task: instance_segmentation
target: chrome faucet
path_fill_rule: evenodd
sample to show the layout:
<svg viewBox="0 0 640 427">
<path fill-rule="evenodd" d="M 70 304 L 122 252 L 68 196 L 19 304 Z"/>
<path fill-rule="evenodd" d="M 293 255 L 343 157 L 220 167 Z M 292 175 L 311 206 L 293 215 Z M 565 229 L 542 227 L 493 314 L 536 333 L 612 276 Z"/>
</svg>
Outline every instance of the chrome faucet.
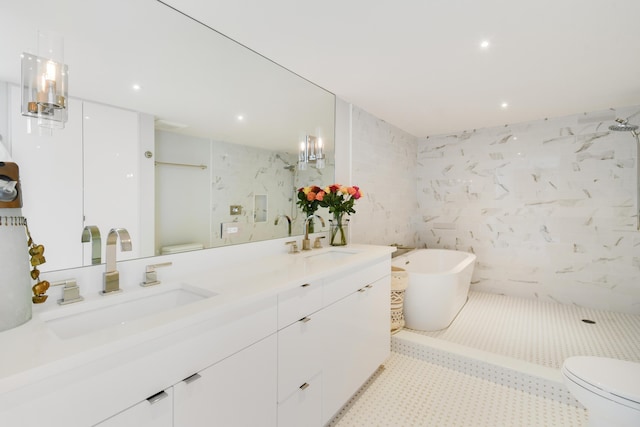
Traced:
<svg viewBox="0 0 640 427">
<path fill-rule="evenodd" d="M 274 225 L 278 225 L 280 217 L 285 217 L 288 223 L 288 236 L 291 236 L 292 230 L 292 225 L 291 218 L 287 215 L 277 215 L 274 222 Z"/>
<path fill-rule="evenodd" d="M 119 236 L 122 251 L 132 251 L 131 239 L 127 230 L 123 228 L 117 228 L 115 229 L 111 229 L 107 237 L 106 250 L 106 270 L 103 276 L 103 291 L 100 292 L 104 295 L 120 292 L 121 290 L 119 286 L 119 273 L 116 268 L 116 244 Z"/>
<path fill-rule="evenodd" d="M 100 232 L 97 226 L 93 225 L 89 225 L 84 227 L 81 240 L 83 243 L 92 242 L 92 260 L 91 265 L 97 265 L 101 264 L 101 239 Z"/>
<path fill-rule="evenodd" d="M 324 228 L 325 224 L 324 220 L 321 216 L 314 214 L 312 214 L 307 217 L 304 222 L 304 226 L 305 234 L 304 238 L 302 241 L 302 250 L 311 250 L 311 246 L 308 234 L 309 234 L 309 221 L 315 217 L 319 219 Z"/>
</svg>

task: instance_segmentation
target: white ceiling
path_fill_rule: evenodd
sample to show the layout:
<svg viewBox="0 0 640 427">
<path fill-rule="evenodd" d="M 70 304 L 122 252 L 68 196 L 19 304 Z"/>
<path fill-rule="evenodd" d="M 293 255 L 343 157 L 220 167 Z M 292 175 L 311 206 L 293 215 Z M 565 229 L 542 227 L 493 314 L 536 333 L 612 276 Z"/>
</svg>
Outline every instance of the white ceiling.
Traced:
<svg viewBox="0 0 640 427">
<path fill-rule="evenodd" d="M 246 0 L 242 1 L 166 0 L 169 4 L 382 119 L 416 136 L 425 136 L 640 104 L 640 0 L 440 0 L 327 0 L 314 2 L 295 0 Z M 483 39 L 491 42 L 488 50 L 479 47 Z"/>
</svg>

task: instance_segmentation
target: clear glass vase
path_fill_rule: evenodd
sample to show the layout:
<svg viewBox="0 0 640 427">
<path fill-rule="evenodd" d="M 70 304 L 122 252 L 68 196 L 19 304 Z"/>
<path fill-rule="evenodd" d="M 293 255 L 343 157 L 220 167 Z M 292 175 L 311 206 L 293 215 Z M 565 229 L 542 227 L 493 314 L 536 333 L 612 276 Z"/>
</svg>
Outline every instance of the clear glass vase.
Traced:
<svg viewBox="0 0 640 427">
<path fill-rule="evenodd" d="M 334 214 L 334 218 L 330 222 L 330 246 L 343 246 L 347 245 L 348 225 L 349 219 L 343 219 L 343 214 Z"/>
</svg>

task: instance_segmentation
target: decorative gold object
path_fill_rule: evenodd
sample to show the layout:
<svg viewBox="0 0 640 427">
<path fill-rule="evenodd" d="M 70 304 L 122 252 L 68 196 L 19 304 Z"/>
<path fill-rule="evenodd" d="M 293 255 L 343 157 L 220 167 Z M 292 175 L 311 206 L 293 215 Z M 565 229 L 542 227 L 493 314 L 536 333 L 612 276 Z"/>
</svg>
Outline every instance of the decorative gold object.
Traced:
<svg viewBox="0 0 640 427">
<path fill-rule="evenodd" d="M 24 224 L 28 238 L 27 245 L 29 248 L 28 252 L 31 257 L 30 262 L 33 268 L 30 273 L 31 278 L 37 282 L 32 288 L 33 296 L 31 301 L 35 304 L 43 303 L 47 300 L 48 296 L 46 293 L 50 286 L 49 282 L 45 280 L 39 281 L 40 272 L 36 267 L 46 262 L 44 255 L 45 249 L 43 245 L 37 245 L 34 243 L 29 230 L 26 218 L 24 218 Z"/>
</svg>

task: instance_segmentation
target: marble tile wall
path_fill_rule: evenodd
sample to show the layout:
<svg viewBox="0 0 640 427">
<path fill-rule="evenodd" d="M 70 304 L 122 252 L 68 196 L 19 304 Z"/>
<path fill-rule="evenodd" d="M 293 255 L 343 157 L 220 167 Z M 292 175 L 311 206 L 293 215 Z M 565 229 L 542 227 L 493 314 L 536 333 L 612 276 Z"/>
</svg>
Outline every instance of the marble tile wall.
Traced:
<svg viewBox="0 0 640 427">
<path fill-rule="evenodd" d="M 355 203 L 356 214 L 350 216 L 351 240 L 359 243 L 388 245 L 395 243 L 412 246 L 416 244 L 416 235 L 413 225 L 416 213 L 417 138 L 379 119 L 365 111 L 354 106 L 352 110 L 352 129 L 351 133 L 352 155 L 351 174 L 353 182 L 341 184 L 359 185 L 364 193 L 364 197 Z"/>
<path fill-rule="evenodd" d="M 163 246 L 190 243 L 201 243 L 205 247 L 215 247 L 287 237 L 288 227 L 285 215 L 292 219 L 292 236 L 302 235 L 302 213 L 295 204 L 295 189 L 309 184 L 328 185 L 333 181 L 335 164 L 333 158 L 327 159 L 326 167 L 320 170 L 310 165 L 306 170 L 288 169 L 284 166 L 297 164 L 297 152 L 288 153 L 188 136 L 158 130 L 156 134 L 157 158 L 162 161 L 200 165 L 204 164 L 207 169 L 167 166 L 156 169 L 156 203 L 159 208 L 156 220 L 157 254 Z M 256 195 L 267 196 L 266 221 L 256 220 L 254 202 Z M 221 235 L 221 223 L 237 222 L 238 233 Z M 238 205 L 242 207 L 240 215 L 230 215 L 230 205 Z M 320 209 L 319 213 L 327 219 L 327 214 Z M 282 215 L 276 226 L 275 218 Z"/>
<path fill-rule="evenodd" d="M 215 141 L 212 146 L 211 213 L 212 222 L 211 243 L 213 247 L 231 244 L 252 242 L 283 237 L 287 237 L 287 221 L 283 216 L 275 226 L 275 218 L 280 215 L 287 215 L 292 221 L 292 235 L 298 236 L 303 233 L 303 215 L 300 209 L 295 205 L 297 188 L 313 183 L 319 185 L 329 185 L 334 175 L 334 159 L 328 159 L 325 169 L 318 169 L 309 165 L 305 171 L 298 168 L 286 169 L 285 165 L 297 165 L 297 152 L 291 153 L 279 152 L 224 142 Z M 254 195 L 266 195 L 268 200 L 267 220 L 264 222 L 254 221 Z M 236 220 L 240 224 L 241 232 L 236 235 L 223 236 L 220 232 L 220 223 Z M 238 216 L 229 216 L 229 207 L 232 203 L 243 206 L 242 214 Z M 320 210 L 317 212 L 327 218 L 326 214 Z"/>
<path fill-rule="evenodd" d="M 615 117 L 630 118 L 630 122 L 640 124 L 640 106 L 556 118 L 500 127 L 465 131 L 458 134 L 418 139 L 416 172 L 417 184 L 417 219 L 414 223 L 418 246 L 455 249 L 474 252 L 478 258 L 473 280 L 473 289 L 549 300 L 623 312 L 640 313 L 640 234 L 637 230 L 636 190 L 636 142 L 631 132 L 612 132 L 607 129 Z M 396 173 L 385 171 L 377 165 L 374 172 L 392 176 L 403 172 L 413 176 L 410 159 L 395 163 Z M 387 227 L 398 227 L 405 231 L 408 213 L 402 210 L 402 215 Z M 371 208 L 391 213 L 386 203 L 379 204 L 376 193 Z M 378 154 L 379 161 L 389 156 L 384 150 Z M 386 191 L 393 188 L 390 178 Z"/>
</svg>

